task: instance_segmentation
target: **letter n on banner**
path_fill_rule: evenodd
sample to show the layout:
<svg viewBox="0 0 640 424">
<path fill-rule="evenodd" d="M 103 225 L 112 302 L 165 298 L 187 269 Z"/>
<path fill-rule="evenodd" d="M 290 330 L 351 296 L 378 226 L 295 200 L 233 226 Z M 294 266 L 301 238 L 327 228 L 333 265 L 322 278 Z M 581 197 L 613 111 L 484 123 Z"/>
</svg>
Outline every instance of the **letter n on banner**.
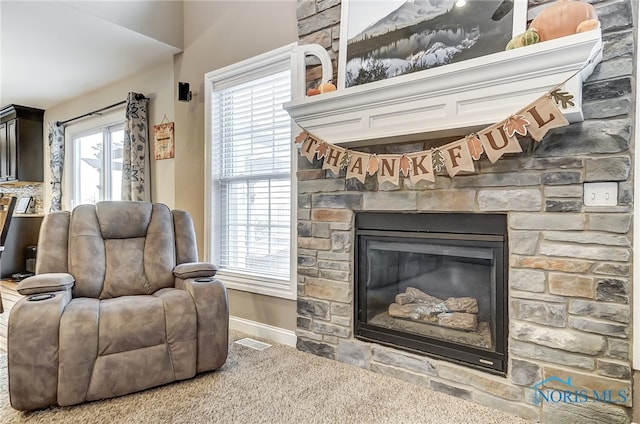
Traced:
<svg viewBox="0 0 640 424">
<path fill-rule="evenodd" d="M 485 152 L 491 163 L 495 163 L 504 153 L 518 153 L 523 151 L 515 135 L 511 137 L 507 135 L 503 127 L 505 122 L 503 121 L 477 133 L 484 147 Z"/>
<path fill-rule="evenodd" d="M 450 143 L 440 148 L 444 156 L 446 168 L 451 178 L 462 171 L 467 171 L 474 172 L 475 170 L 472 157 L 468 147 L 467 139 L 462 139 L 456 142 Z"/>
<path fill-rule="evenodd" d="M 324 158 L 322 169 L 328 169 L 332 171 L 336 175 L 338 175 L 340 170 L 340 162 L 341 156 L 345 153 L 345 149 L 334 145 L 330 145 Z"/>
<path fill-rule="evenodd" d="M 302 155 L 306 157 L 309 161 L 309 162 L 313 163 L 316 152 L 316 148 L 318 144 L 318 140 L 317 140 L 312 137 L 308 136 L 302 146 L 301 151 Z"/>
<path fill-rule="evenodd" d="M 347 167 L 346 178 L 355 178 L 364 184 L 368 165 L 370 156 L 370 154 L 353 151 L 351 151 L 351 159 Z"/>
<path fill-rule="evenodd" d="M 387 181 L 391 182 L 395 185 L 399 185 L 400 173 L 400 162 L 403 155 L 391 155 L 385 154 L 378 156 L 380 163 L 378 171 L 378 181 L 381 183 Z"/>
<path fill-rule="evenodd" d="M 423 151 L 405 155 L 411 162 L 411 168 L 409 174 L 409 178 L 412 184 L 416 184 L 419 180 L 426 180 L 431 182 L 435 182 L 435 177 L 433 169 L 432 156 L 432 151 Z"/>
<path fill-rule="evenodd" d="M 547 132 L 551 129 L 569 125 L 564 115 L 558 108 L 554 101 L 549 95 L 545 95 L 532 103 L 518 113 L 525 116 L 531 124 L 527 129 L 535 141 L 541 141 Z"/>
</svg>

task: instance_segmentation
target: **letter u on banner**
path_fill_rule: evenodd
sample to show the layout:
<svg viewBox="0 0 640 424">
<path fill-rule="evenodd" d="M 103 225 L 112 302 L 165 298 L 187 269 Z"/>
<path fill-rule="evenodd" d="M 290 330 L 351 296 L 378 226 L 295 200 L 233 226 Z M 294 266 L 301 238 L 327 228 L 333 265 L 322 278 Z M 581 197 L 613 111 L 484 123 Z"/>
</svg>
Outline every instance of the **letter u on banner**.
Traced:
<svg viewBox="0 0 640 424">
<path fill-rule="evenodd" d="M 491 163 L 495 163 L 504 153 L 518 153 L 523 151 L 515 135 L 511 137 L 507 135 L 503 127 L 505 122 L 503 121 L 477 133 L 478 137 L 481 141 L 484 147 L 485 152 Z"/>
</svg>

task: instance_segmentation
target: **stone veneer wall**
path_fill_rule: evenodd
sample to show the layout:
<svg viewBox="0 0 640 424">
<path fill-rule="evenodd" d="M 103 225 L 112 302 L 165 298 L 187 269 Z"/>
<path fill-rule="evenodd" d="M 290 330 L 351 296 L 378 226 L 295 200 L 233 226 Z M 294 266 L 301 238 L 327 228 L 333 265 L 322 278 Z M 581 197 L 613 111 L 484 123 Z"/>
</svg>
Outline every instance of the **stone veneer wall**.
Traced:
<svg viewBox="0 0 640 424">
<path fill-rule="evenodd" d="M 4 195 L 20 197 L 24 197 L 29 196 L 33 198 L 32 210 L 28 213 L 44 213 L 44 196 L 43 183 L 34 182 L 32 183 L 12 183 L 0 184 L 0 193 Z"/>
<path fill-rule="evenodd" d="M 298 163 L 298 278 L 297 325 L 298 349 L 379 372 L 528 418 L 550 423 L 626 423 L 631 421 L 631 320 L 633 164 L 634 28 L 633 0 L 593 1 L 602 24 L 605 58 L 583 87 L 584 122 L 551 131 L 536 147 L 531 140 L 521 139 L 524 153 L 504 157 L 493 165 L 485 158 L 476 163 L 477 172 L 452 178 L 439 174 L 435 183 L 412 184 L 403 178 L 399 187 L 368 177 L 365 184 L 320 169 L 321 162 L 310 163 L 300 155 Z M 356 340 L 353 336 L 354 215 L 363 210 L 383 211 L 508 213 L 510 251 L 508 372 L 504 378 L 455 364 Z M 341 4 L 330 0 L 298 0 L 299 31 L 302 42 L 319 43 L 336 53 Z M 629 397 L 618 405 L 608 402 L 534 403 L 532 385 L 551 376 L 570 378 L 574 388 L 591 390 L 624 390 Z M 584 182 L 616 181 L 619 191 L 617 207 L 584 207 L 582 199 Z M 434 142 L 368 147 L 370 152 L 387 153 L 409 152 L 432 147 Z M 530 0 L 530 7 L 542 1 Z"/>
</svg>

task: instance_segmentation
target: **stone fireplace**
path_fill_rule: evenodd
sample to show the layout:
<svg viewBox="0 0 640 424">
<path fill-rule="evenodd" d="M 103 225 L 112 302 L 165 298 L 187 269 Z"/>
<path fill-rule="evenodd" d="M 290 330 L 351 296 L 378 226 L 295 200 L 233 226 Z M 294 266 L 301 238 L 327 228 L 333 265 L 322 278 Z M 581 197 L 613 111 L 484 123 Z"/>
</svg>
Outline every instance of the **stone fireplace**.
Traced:
<svg viewBox="0 0 640 424">
<path fill-rule="evenodd" d="M 552 423 L 630 423 L 632 402 L 631 321 L 633 166 L 632 154 L 634 34 L 632 1 L 621 0 L 612 2 L 594 2 L 602 25 L 603 59 L 582 87 L 582 121 L 551 131 L 539 144 L 527 137 L 519 139 L 523 152 L 504 156 L 494 164 L 484 157 L 475 163 L 475 170 L 451 177 L 440 172 L 433 183 L 402 178 L 397 185 L 368 176 L 364 182 L 322 169 L 322 162 L 298 156 L 298 252 L 297 347 L 301 350 L 358 366 L 537 421 Z M 408 333 L 374 320 L 411 287 L 438 299 L 481 297 L 486 293 L 455 292 L 429 293 L 433 288 L 413 274 L 427 274 L 428 269 L 414 266 L 412 258 L 454 281 L 449 265 L 479 262 L 486 272 L 488 257 L 498 256 L 493 246 L 465 255 L 466 245 L 448 244 L 449 255 L 442 253 L 443 243 L 436 239 L 441 251 L 419 247 L 415 237 L 379 240 L 388 220 L 377 221 L 363 232 L 360 223 L 365 214 L 392 216 L 501 216 L 505 227 L 503 298 L 496 296 L 488 302 L 490 312 L 504 316 L 502 331 L 478 311 L 477 322 L 488 322 L 494 349 L 477 349 L 472 359 L 449 357 L 448 347 L 461 345 L 443 325 L 407 332 L 419 337 L 408 346 L 396 342 Z M 338 2 L 302 1 L 299 5 L 300 39 L 310 43 L 319 41 L 313 34 L 338 34 L 339 6 Z M 381 154 L 400 154 L 424 150 L 449 142 L 451 133 L 435 133 L 408 139 L 401 137 L 357 142 L 358 151 Z M 613 182 L 617 187 L 617 206 L 586 206 L 584 199 L 584 184 L 594 182 Z M 362 299 L 362 242 L 374 247 L 369 260 L 387 271 L 389 279 L 367 279 L 377 290 L 373 299 Z M 374 338 L 367 328 L 390 330 L 391 340 Z M 539 401 L 541 393 L 566 395 L 563 401 Z M 471 364 L 481 359 L 498 363 L 502 354 L 503 366 L 494 367 Z M 391 266 L 381 253 L 395 251 L 398 261 Z M 336 137 L 349 141 L 355 133 L 335 132 Z M 405 267 L 404 273 L 390 272 L 389 267 Z M 460 350 L 466 353 L 477 348 L 466 344 Z M 571 393 L 586 393 L 585 397 L 570 397 Z M 443 233 L 441 224 L 432 232 Z M 449 264 L 438 269 L 437 262 Z"/>
</svg>

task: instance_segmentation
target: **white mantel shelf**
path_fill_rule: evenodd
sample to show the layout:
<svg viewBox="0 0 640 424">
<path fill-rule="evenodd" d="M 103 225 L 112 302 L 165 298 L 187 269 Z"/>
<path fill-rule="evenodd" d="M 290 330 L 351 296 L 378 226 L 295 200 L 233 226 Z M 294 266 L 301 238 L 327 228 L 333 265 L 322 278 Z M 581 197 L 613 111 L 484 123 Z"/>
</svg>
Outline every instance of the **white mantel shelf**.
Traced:
<svg viewBox="0 0 640 424">
<path fill-rule="evenodd" d="M 599 29 L 498 53 L 411 74 L 309 97 L 304 95 L 304 83 L 294 84 L 294 99 L 283 106 L 299 126 L 321 139 L 331 143 L 354 147 L 359 145 L 461 136 L 501 121 L 519 110 L 575 74 L 562 88 L 573 95 L 575 106 L 562 110 L 569 122 L 582 122 L 582 85 L 602 58 L 602 45 L 601 32 Z M 303 55 L 305 46 L 299 46 Z"/>
</svg>

